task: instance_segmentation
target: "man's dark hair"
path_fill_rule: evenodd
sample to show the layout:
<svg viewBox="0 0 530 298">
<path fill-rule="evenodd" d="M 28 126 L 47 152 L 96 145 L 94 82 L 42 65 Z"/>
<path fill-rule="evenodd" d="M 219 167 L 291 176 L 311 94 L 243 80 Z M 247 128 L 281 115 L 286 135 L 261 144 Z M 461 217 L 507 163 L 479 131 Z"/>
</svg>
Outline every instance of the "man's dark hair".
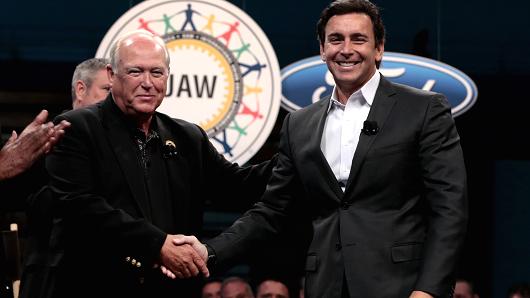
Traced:
<svg viewBox="0 0 530 298">
<path fill-rule="evenodd" d="M 385 38 L 385 30 L 379 10 L 379 8 L 368 0 L 336 0 L 329 4 L 322 12 L 319 20 L 317 24 L 317 36 L 321 45 L 323 45 L 325 40 L 325 28 L 330 18 L 336 15 L 342 15 L 352 13 L 360 13 L 365 14 L 370 17 L 373 25 L 373 31 L 375 39 L 375 45 L 376 47 L 384 44 Z"/>
</svg>

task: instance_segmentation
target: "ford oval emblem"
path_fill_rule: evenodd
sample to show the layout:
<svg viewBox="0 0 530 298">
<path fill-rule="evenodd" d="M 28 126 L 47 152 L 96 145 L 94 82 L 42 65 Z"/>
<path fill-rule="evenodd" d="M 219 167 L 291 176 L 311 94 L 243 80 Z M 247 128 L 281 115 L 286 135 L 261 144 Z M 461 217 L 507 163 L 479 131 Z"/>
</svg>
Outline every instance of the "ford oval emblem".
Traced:
<svg viewBox="0 0 530 298">
<path fill-rule="evenodd" d="M 428 90 L 444 94 L 451 104 L 453 116 L 457 116 L 468 110 L 476 101 L 478 93 L 475 83 L 465 74 L 456 68 L 432 59 L 406 54 L 390 52 L 385 52 L 381 66 L 379 70 L 386 78 L 393 82 L 407 85 L 421 89 Z M 320 56 L 314 56 L 291 64 L 282 69 L 282 106 L 289 111 L 294 111 L 309 105 L 332 92 L 334 84 L 334 80 L 325 63 L 321 61 Z"/>
</svg>

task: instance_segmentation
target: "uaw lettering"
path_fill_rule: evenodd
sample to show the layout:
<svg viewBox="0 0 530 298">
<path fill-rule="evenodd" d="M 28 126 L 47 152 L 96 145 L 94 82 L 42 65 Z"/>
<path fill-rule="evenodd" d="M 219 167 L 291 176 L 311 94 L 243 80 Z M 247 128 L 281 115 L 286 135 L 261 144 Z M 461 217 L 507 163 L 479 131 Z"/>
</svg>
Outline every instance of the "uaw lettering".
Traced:
<svg viewBox="0 0 530 298">
<path fill-rule="evenodd" d="M 187 96 L 187 98 L 209 99 L 213 98 L 213 93 L 217 79 L 217 75 L 209 76 L 203 75 L 201 79 L 200 75 L 193 74 L 191 79 L 187 73 L 183 75 L 174 82 L 174 74 L 170 74 L 168 86 L 169 89 L 165 96 L 168 97 L 175 95 L 176 98 L 181 98 L 181 96 Z M 177 92 L 173 93 L 173 88 L 175 88 Z"/>
<path fill-rule="evenodd" d="M 446 96 L 452 107 L 453 116 L 457 116 L 468 110 L 476 101 L 478 93 L 475 83 L 464 73 L 453 67 L 435 60 L 401 53 L 385 52 L 379 71 L 391 81 L 422 89 L 441 93 Z M 299 109 L 319 100 L 332 92 L 334 84 L 333 77 L 319 56 L 314 56 L 289 65 L 282 70 L 282 106 L 290 111 Z"/>
<path fill-rule="evenodd" d="M 244 12 L 230 3 L 222 0 L 197 1 L 159 0 L 142 1 L 132 8 L 116 21 L 107 33 L 99 46 L 96 57 L 108 57 L 111 44 L 121 35 L 132 30 L 143 29 L 151 32 L 163 38 L 171 56 L 170 72 L 166 97 L 158 110 L 173 117 L 183 119 L 200 125 L 206 132 L 214 145 L 229 160 L 244 164 L 260 149 L 272 130 L 279 110 L 281 98 L 281 79 L 279 67 L 275 53 L 269 41 L 259 26 Z"/>
</svg>

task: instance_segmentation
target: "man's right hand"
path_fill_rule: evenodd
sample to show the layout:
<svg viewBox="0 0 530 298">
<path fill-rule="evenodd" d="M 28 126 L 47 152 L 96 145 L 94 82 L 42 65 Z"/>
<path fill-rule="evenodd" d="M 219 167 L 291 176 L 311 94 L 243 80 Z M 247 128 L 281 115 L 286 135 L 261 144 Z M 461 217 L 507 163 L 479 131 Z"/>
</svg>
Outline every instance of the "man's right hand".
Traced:
<svg viewBox="0 0 530 298">
<path fill-rule="evenodd" d="M 206 265 L 207 252 L 206 255 L 197 253 L 193 246 L 189 244 L 175 245 L 173 241 L 177 241 L 182 237 L 191 237 L 195 238 L 196 242 L 200 243 L 194 236 L 172 235 L 167 235 L 167 236 L 160 252 L 160 257 L 162 268 L 162 272 L 169 277 L 174 278 L 187 278 L 199 275 L 199 272 L 206 277 L 209 277 L 209 271 Z"/>
</svg>

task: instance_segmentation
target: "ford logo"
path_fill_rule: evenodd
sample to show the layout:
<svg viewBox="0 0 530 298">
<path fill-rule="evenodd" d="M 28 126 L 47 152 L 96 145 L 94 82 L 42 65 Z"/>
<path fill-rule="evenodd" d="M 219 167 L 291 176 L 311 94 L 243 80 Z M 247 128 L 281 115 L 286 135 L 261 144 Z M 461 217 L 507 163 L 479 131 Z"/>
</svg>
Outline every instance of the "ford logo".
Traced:
<svg viewBox="0 0 530 298">
<path fill-rule="evenodd" d="M 476 101 L 478 93 L 475 83 L 464 73 L 453 67 L 435 60 L 407 54 L 389 52 L 385 52 L 381 66 L 379 70 L 386 78 L 393 82 L 444 94 L 451 104 L 453 116 L 457 116 L 468 110 Z M 314 56 L 291 64 L 282 69 L 281 73 L 282 79 L 282 106 L 289 111 L 294 111 L 309 105 L 332 92 L 334 84 L 334 80 L 325 63 L 321 61 L 320 56 Z"/>
</svg>

